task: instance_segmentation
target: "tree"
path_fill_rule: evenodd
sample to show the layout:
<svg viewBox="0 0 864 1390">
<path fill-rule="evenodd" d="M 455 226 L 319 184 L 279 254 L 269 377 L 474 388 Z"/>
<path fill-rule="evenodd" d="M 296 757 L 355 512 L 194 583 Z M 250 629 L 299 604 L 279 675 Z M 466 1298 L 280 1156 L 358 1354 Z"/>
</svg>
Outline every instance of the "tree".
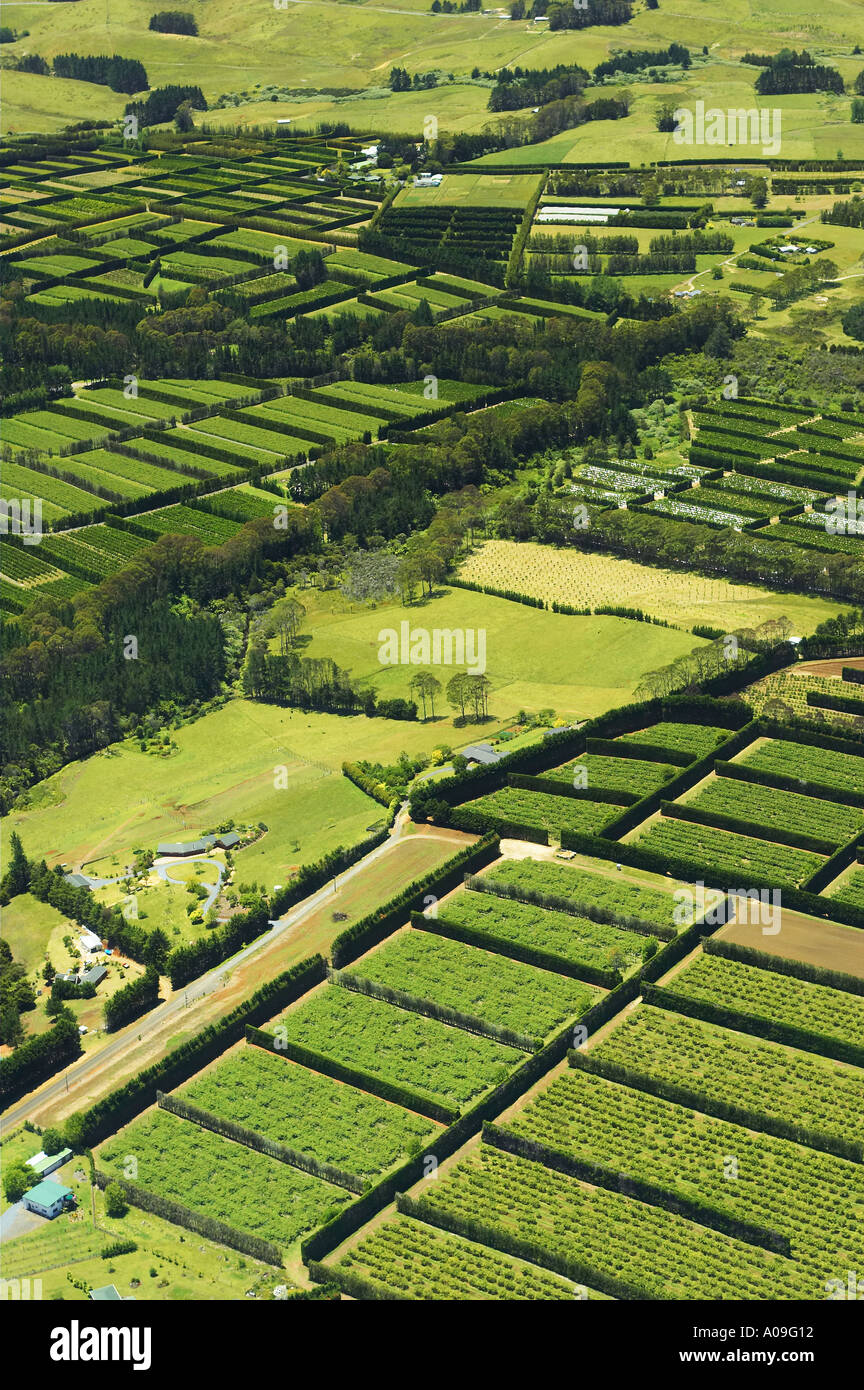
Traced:
<svg viewBox="0 0 864 1390">
<path fill-rule="evenodd" d="M 732 352 L 732 341 L 728 330 L 723 322 L 718 322 L 715 326 L 705 343 L 703 350 L 705 355 L 717 359 L 726 359 L 730 357 Z"/>
<path fill-rule="evenodd" d="M 747 193 L 755 209 L 762 209 L 766 206 L 768 199 L 768 187 L 767 180 L 762 176 L 758 176 L 750 179 L 747 185 Z"/>
<path fill-rule="evenodd" d="M 54 1128 L 49 1127 L 43 1131 L 42 1140 L 42 1150 L 48 1156 L 54 1155 L 60 1152 L 65 1146 L 64 1140 L 60 1131 Z"/>
<path fill-rule="evenodd" d="M 110 1182 L 105 1189 L 105 1212 L 107 1217 L 114 1219 L 122 1218 L 129 1209 L 123 1189 L 118 1182 Z"/>
<path fill-rule="evenodd" d="M 25 1193 L 35 1185 L 35 1174 L 21 1162 L 5 1165 L 3 1179 L 3 1189 L 6 1199 L 11 1203 L 18 1202 Z"/>
<path fill-rule="evenodd" d="M 14 1048 L 23 1041 L 25 1034 L 20 1019 L 18 1007 L 11 997 L 7 997 L 0 1002 L 0 1043 Z"/>
<path fill-rule="evenodd" d="M 421 699 L 423 707 L 423 717 L 425 721 L 427 700 L 431 703 L 432 716 L 434 719 L 434 703 L 436 695 L 441 692 L 441 682 L 430 672 L 420 670 L 409 683 L 409 689 Z"/>
<path fill-rule="evenodd" d="M 194 122 L 191 103 L 188 100 L 181 103 L 178 107 L 175 113 L 174 122 L 175 130 L 179 133 L 187 133 L 194 130 Z"/>
<path fill-rule="evenodd" d="M 466 705 L 470 702 L 471 694 L 469 683 L 471 679 L 466 673 L 456 673 L 448 682 L 446 688 L 446 697 L 451 707 L 459 709 L 461 718 L 465 719 Z"/>
<path fill-rule="evenodd" d="M 27 891 L 30 881 L 30 867 L 17 832 L 12 832 L 10 839 L 9 863 L 4 880 L 4 889 L 10 898 Z"/>
<path fill-rule="evenodd" d="M 468 697 L 473 708 L 474 718 L 477 722 L 488 716 L 488 695 L 491 688 L 491 682 L 488 677 L 482 674 L 475 674 L 466 676 L 467 683 Z"/>
</svg>

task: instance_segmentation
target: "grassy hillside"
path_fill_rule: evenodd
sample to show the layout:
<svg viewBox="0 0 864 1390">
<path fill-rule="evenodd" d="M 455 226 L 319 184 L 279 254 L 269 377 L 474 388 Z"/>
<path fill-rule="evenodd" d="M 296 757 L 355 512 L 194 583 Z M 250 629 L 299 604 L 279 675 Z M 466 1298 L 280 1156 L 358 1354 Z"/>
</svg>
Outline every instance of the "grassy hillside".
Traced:
<svg viewBox="0 0 864 1390">
<path fill-rule="evenodd" d="M 480 129 L 488 120 L 488 86 L 465 82 L 474 67 L 493 71 L 502 65 L 545 66 L 574 62 L 591 69 L 617 49 L 666 47 L 672 41 L 685 42 L 697 58 L 683 88 L 631 85 L 652 118 L 656 95 L 698 97 L 725 106 L 741 104 L 757 72 L 727 65 L 748 50 L 777 51 L 781 46 L 802 47 L 838 63 L 849 82 L 862 64 L 850 51 L 860 34 L 860 8 L 843 0 L 828 0 L 816 10 L 801 0 L 731 0 L 721 8 L 704 0 L 664 0 L 656 11 L 638 7 L 630 25 L 550 33 L 545 26 L 488 14 L 432 15 L 425 0 L 402 0 L 398 8 L 336 0 L 291 0 L 283 11 L 266 4 L 245 9 L 240 25 L 233 0 L 188 0 L 199 27 L 199 37 L 151 33 L 146 26 L 153 11 L 138 0 L 116 0 L 107 9 L 97 0 L 50 6 L 8 3 L 5 22 L 30 36 L 4 48 L 7 56 L 34 51 L 50 59 L 59 52 L 118 52 L 144 62 L 151 84 L 199 83 L 211 104 L 223 94 L 236 94 L 243 104 L 213 115 L 214 122 L 268 123 L 285 114 L 304 125 L 335 116 L 359 126 L 420 129 L 426 115 L 435 115 L 441 129 Z M 840 133 L 843 152 L 864 151 L 864 127 L 848 126 L 848 100 L 820 98 L 788 98 L 790 149 L 783 154 L 835 154 Z M 73 85 L 62 80 L 29 78 L 21 89 L 16 81 L 7 93 L 4 128 L 43 130 L 82 113 L 81 97 L 57 90 Z M 413 72 L 437 72 L 445 83 L 451 73 L 458 83 L 430 92 L 385 95 L 387 76 L 395 63 Z M 621 131 L 581 132 L 596 156 L 601 144 L 605 158 L 632 158 L 632 139 L 643 119 L 639 107 Z M 88 84 L 88 115 L 112 114 L 121 99 Z M 640 150 L 640 159 L 662 157 L 663 136 Z M 333 100 L 339 92 L 367 92 L 372 99 Z M 269 86 L 290 97 L 287 101 L 269 102 Z M 581 145 L 570 132 L 560 140 Z M 702 46 L 709 52 L 702 67 Z"/>
</svg>

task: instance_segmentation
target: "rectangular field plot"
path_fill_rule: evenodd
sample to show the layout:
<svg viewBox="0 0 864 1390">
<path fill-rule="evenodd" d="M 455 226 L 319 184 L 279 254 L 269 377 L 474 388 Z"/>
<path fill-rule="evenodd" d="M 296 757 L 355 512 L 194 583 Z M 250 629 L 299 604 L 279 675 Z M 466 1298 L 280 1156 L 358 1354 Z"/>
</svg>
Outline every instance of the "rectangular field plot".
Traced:
<svg viewBox="0 0 864 1390">
<path fill-rule="evenodd" d="M 586 1056 L 586 1070 L 617 1068 L 615 1078 L 643 1090 L 679 1101 L 681 1088 L 696 1108 L 731 1119 L 745 1111 L 747 1127 L 782 1133 L 812 1148 L 843 1151 L 864 1144 L 864 1070 L 740 1033 L 727 1028 L 642 1004 Z"/>
<path fill-rule="evenodd" d="M 864 911 L 864 868 L 855 868 L 849 874 L 844 876 L 840 884 L 829 892 L 832 900 Z"/>
<path fill-rule="evenodd" d="M 631 792 L 641 797 L 660 788 L 680 772 L 680 768 L 676 766 L 630 758 L 618 758 L 595 754 L 584 754 L 578 758 L 560 767 L 541 774 L 542 780 L 606 790 Z"/>
<path fill-rule="evenodd" d="M 115 568 L 122 568 L 149 546 L 149 541 L 133 533 L 103 523 L 82 528 L 74 537 L 89 546 L 118 561 Z"/>
<path fill-rule="evenodd" d="M 599 992 L 550 971 L 488 953 L 476 947 L 422 931 L 409 929 L 349 968 L 349 974 L 428 1001 L 541 1043 L 568 1019 L 575 1019 L 599 997 Z"/>
<path fill-rule="evenodd" d="M 145 456 L 147 463 L 164 459 L 169 467 L 177 469 L 177 479 L 182 482 L 184 473 L 232 480 L 240 476 L 251 461 L 257 460 L 257 452 L 231 441 L 195 430 L 179 428 L 163 432 L 162 437 L 128 441 L 126 447 Z M 209 453 L 192 451 L 195 443 L 236 456 L 236 462 L 232 463 L 211 457 Z"/>
<path fill-rule="evenodd" d="M 229 447 L 234 444 L 243 446 L 261 461 L 273 460 L 274 465 L 289 452 L 279 431 L 256 428 L 253 417 L 250 413 L 242 422 L 216 415 L 196 423 L 193 434 L 197 438 L 205 437 L 218 446 L 222 439 L 228 441 Z"/>
<path fill-rule="evenodd" d="M 619 1297 L 651 1299 L 782 1299 L 812 1296 L 811 1281 L 789 1260 L 661 1209 L 600 1188 L 588 1188 L 575 1179 L 485 1145 L 434 1183 L 425 1183 L 418 1199 L 405 1205 L 408 1212 L 441 1227 L 556 1267 L 558 1272 Z"/>
<path fill-rule="evenodd" d="M 246 1047 L 229 1055 L 178 1093 L 190 1103 L 261 1134 L 272 1140 L 364 1179 L 379 1173 L 415 1154 L 439 1132 L 439 1126 L 429 1119 L 256 1047 Z"/>
<path fill-rule="evenodd" d="M 208 545 L 218 545 L 235 534 L 240 528 L 240 524 L 229 519 L 214 515 L 183 504 L 178 504 L 156 511 L 139 514 L 134 519 L 134 524 L 156 537 L 162 534 L 182 534 L 198 536 Z"/>
<path fill-rule="evenodd" d="M 137 1159 L 138 1185 L 149 1192 L 241 1231 L 268 1241 L 283 1249 L 350 1200 L 349 1192 L 159 1109 L 146 1114 L 101 1146 L 100 1161 L 108 1171 L 122 1175 L 126 1154 Z"/>
<path fill-rule="evenodd" d="M 709 754 L 718 745 L 731 736 L 732 730 L 706 725 L 661 721 L 649 728 L 619 737 L 616 742 L 644 745 L 689 754 L 694 761 Z"/>
<path fill-rule="evenodd" d="M 20 584 L 39 583 L 44 580 L 54 577 L 59 577 L 57 569 L 49 560 L 33 550 L 41 551 L 41 547 L 28 547 L 16 544 L 4 544 L 0 549 L 0 573 L 4 578 Z"/>
<path fill-rule="evenodd" d="M 504 1080 L 511 1068 L 523 1061 L 525 1054 L 491 1040 L 332 985 L 277 1020 L 287 1039 L 362 1076 L 411 1089 L 419 1094 L 460 1109 L 474 1097 Z"/>
<path fill-rule="evenodd" d="M 12 490 L 12 495 L 21 498 L 41 498 L 58 509 L 58 513 L 88 513 L 105 505 L 103 501 L 90 492 L 49 475 L 13 462 L 3 462 L 3 488 Z"/>
<path fill-rule="evenodd" d="M 824 862 L 824 857 L 816 853 L 773 843 L 767 840 L 678 820 L 664 818 L 654 823 L 635 840 L 638 847 L 672 860 L 698 861 L 718 872 L 729 875 L 729 886 L 745 886 L 759 882 L 798 887 Z"/>
<path fill-rule="evenodd" d="M 148 496 L 152 490 L 144 484 L 105 471 L 89 462 L 83 461 L 84 456 L 79 454 L 64 460 L 64 473 L 70 475 L 85 487 L 104 498 L 115 500 L 125 500 Z M 104 451 L 91 451 L 91 453 L 99 453 Z M 176 480 L 170 485 L 177 486 Z"/>
<path fill-rule="evenodd" d="M 738 761 L 749 768 L 782 777 L 787 777 L 806 784 L 808 782 L 864 794 L 864 758 L 836 751 L 779 739 L 772 739 L 744 752 Z"/>
<path fill-rule="evenodd" d="M 152 424 L 154 420 L 160 421 L 170 417 L 172 413 L 171 407 L 161 402 L 137 395 L 127 398 L 121 390 L 107 387 L 93 390 L 80 391 L 79 399 L 87 404 L 91 401 L 114 408 L 124 417 L 129 425 L 140 424 Z"/>
<path fill-rule="evenodd" d="M 506 787 L 466 804 L 456 813 L 457 819 L 465 819 L 466 829 L 469 819 L 506 835 L 509 827 L 516 829 L 522 827 L 546 831 L 558 837 L 564 827 L 589 832 L 596 831 L 620 813 L 621 808 L 607 802 L 598 802 L 533 791 L 515 787 Z"/>
<path fill-rule="evenodd" d="M 810 1298 L 824 1297 L 824 1281 L 851 1259 L 859 1267 L 864 1255 L 864 1233 L 855 1211 L 864 1198 L 864 1172 L 860 1165 L 709 1116 L 576 1068 L 555 1077 L 527 1106 L 502 1122 L 506 1131 L 565 1155 L 590 1178 L 593 1164 L 604 1171 L 655 1185 L 685 1201 L 693 1200 L 728 1219 L 752 1223 L 790 1239 L 792 1260 L 813 1283 Z M 730 1180 L 724 1156 L 735 1156 L 735 1180 Z"/>
<path fill-rule="evenodd" d="M 690 924 L 691 914 L 676 913 L 676 901 L 673 894 L 634 884 L 612 872 L 612 865 L 604 866 L 594 873 L 582 868 L 529 859 L 508 859 L 497 864 L 482 876 L 482 881 L 505 896 L 549 906 L 565 904 L 573 911 L 583 908 L 602 914 L 616 925 L 630 929 L 634 922 L 643 929 L 669 940 L 681 926 Z M 704 896 L 711 901 L 720 895 L 709 889 Z M 699 895 L 697 891 L 694 895 L 698 903 Z"/>
<path fill-rule="evenodd" d="M 724 777 L 709 780 L 696 796 L 681 803 L 684 807 L 710 815 L 729 816 L 742 823 L 738 828 L 745 833 L 771 837 L 771 831 L 791 830 L 837 846 L 851 839 L 864 828 L 864 810 L 785 790 L 780 790 Z"/>
<path fill-rule="evenodd" d="M 369 1234 L 325 1270 L 347 1292 L 362 1297 L 369 1287 L 379 1290 L 378 1297 L 416 1300 L 505 1301 L 572 1301 L 576 1293 L 575 1286 L 557 1275 L 526 1264 L 405 1217 L 395 1217 Z M 588 1297 L 601 1297 L 592 1291 Z"/>
<path fill-rule="evenodd" d="M 611 987 L 616 983 L 615 972 L 633 969 L 644 959 L 647 936 L 612 924 L 597 922 L 583 915 L 498 896 L 492 893 L 465 891 L 456 894 L 440 906 L 438 919 L 430 920 L 429 929 L 516 960 L 537 964 L 545 971 L 556 970 L 573 978 L 591 980 Z"/>
<path fill-rule="evenodd" d="M 842 990 L 801 980 L 716 955 L 702 953 L 669 983 L 675 994 L 751 1018 L 762 1019 L 842 1043 L 849 1043 L 864 1050 L 864 998 Z"/>
<path fill-rule="evenodd" d="M 75 465 L 93 469 L 111 478 L 141 486 L 144 492 L 152 492 L 177 487 L 192 479 L 180 469 L 164 468 L 149 462 L 105 449 L 99 449 L 77 454 L 64 461 L 64 467 Z M 149 448 L 149 440 L 144 446 Z M 134 440 L 132 446 L 137 447 Z"/>
</svg>

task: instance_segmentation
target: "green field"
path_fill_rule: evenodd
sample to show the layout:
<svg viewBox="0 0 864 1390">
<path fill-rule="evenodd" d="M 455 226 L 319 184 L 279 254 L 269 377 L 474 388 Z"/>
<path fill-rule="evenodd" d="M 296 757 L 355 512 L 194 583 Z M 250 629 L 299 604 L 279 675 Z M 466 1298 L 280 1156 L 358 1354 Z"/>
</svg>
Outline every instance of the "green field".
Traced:
<svg viewBox="0 0 864 1390">
<path fill-rule="evenodd" d="M 439 1129 L 430 1121 L 369 1094 L 254 1047 L 240 1047 L 182 1089 L 181 1097 L 198 1107 L 233 1121 L 270 1139 L 363 1178 L 376 1174 L 416 1153 Z"/>
<path fill-rule="evenodd" d="M 672 660 L 701 643 L 691 635 L 611 617 L 572 617 L 534 610 L 509 601 L 456 588 L 444 592 L 422 603 L 361 606 L 333 592 L 315 593 L 306 590 L 299 596 L 308 609 L 305 629 L 312 637 L 303 654 L 312 657 L 330 656 L 357 678 L 371 683 L 382 698 L 409 697 L 409 682 L 416 668 L 400 665 L 382 665 L 378 658 L 384 629 L 400 630 L 401 622 L 409 621 L 412 629 L 485 631 L 486 673 L 492 683 L 489 707 L 494 716 L 503 718 L 522 708 L 537 710 L 550 706 L 561 714 L 588 718 L 629 701 L 643 673 Z M 444 686 L 458 667 L 430 668 Z M 436 703 L 436 718 L 453 715 L 443 698 Z"/>
</svg>

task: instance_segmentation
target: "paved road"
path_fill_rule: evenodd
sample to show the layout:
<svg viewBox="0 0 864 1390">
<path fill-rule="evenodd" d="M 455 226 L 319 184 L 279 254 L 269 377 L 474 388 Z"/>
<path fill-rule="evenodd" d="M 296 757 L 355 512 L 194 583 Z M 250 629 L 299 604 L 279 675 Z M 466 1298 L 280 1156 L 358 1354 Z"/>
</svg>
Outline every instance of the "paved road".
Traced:
<svg viewBox="0 0 864 1390">
<path fill-rule="evenodd" d="M 122 1057 L 131 1044 L 143 1041 L 183 1013 L 191 1003 L 217 990 L 240 965 L 272 944 L 275 939 L 287 933 L 333 896 L 336 883 L 345 884 L 388 853 L 401 838 L 408 820 L 407 803 L 403 803 L 387 839 L 380 845 L 272 924 L 272 930 L 258 938 L 228 960 L 194 981 L 110 1040 L 107 1044 L 74 1063 L 49 1084 L 33 1095 L 26 1098 L 3 1114 L 3 1126 L 9 1129 L 45 1110 L 52 1100 L 66 1093 L 70 1086 L 78 1086 L 113 1059 Z"/>
</svg>

